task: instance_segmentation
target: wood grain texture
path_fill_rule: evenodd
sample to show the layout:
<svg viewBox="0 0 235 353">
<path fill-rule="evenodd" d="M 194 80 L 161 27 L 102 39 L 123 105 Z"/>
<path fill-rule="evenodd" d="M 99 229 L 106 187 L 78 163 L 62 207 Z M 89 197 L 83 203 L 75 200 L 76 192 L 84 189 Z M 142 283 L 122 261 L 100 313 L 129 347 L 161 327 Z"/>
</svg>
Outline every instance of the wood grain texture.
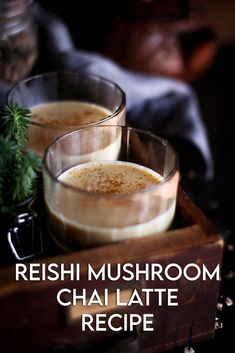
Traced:
<svg viewBox="0 0 235 353">
<path fill-rule="evenodd" d="M 219 282 L 214 280 L 202 281 L 200 277 L 197 281 L 187 281 L 181 277 L 176 283 L 168 280 L 163 282 L 155 281 L 126 282 L 121 279 L 116 282 L 98 280 L 94 282 L 87 281 L 87 263 L 91 264 L 94 269 L 98 269 L 105 263 L 111 263 L 114 267 L 118 263 L 131 263 L 135 264 L 158 263 L 164 267 L 171 263 L 176 263 L 183 267 L 189 263 L 204 264 L 211 270 L 221 261 L 222 256 L 223 242 L 220 236 L 204 216 L 180 188 L 178 195 L 177 210 L 178 215 L 181 219 L 182 226 L 176 229 L 144 238 L 125 241 L 59 256 L 44 259 L 36 262 L 46 264 L 55 263 L 68 265 L 72 263 L 79 263 L 81 277 L 79 282 L 66 280 L 62 281 L 39 281 L 35 282 L 15 281 L 15 267 L 0 270 L 0 298 L 1 328 L 0 333 L 1 347 L 4 352 L 43 353 L 53 342 L 69 341 L 76 347 L 81 349 L 101 344 L 105 346 L 105 342 L 120 340 L 120 335 L 112 331 L 102 332 L 82 332 L 79 324 L 67 322 L 65 309 L 59 306 L 56 300 L 56 294 L 62 288 L 86 288 L 91 290 L 96 288 L 101 292 L 105 287 L 114 290 L 119 287 L 126 289 L 139 286 L 143 288 L 178 288 L 179 293 L 178 298 L 179 305 L 175 307 L 168 307 L 165 301 L 161 307 L 152 303 L 147 307 L 131 307 L 125 312 L 146 313 L 154 313 L 156 319 L 154 324 L 155 332 L 142 332 L 139 328 L 136 338 L 140 352 L 158 352 L 195 341 L 204 339 L 213 336 L 216 307 L 219 286 Z"/>
</svg>

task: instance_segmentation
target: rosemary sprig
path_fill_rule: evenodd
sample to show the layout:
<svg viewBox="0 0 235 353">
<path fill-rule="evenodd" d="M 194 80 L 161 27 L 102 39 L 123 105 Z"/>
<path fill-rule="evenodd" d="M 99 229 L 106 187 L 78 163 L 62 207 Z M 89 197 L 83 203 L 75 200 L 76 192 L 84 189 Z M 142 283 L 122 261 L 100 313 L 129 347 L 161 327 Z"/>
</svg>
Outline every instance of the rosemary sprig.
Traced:
<svg viewBox="0 0 235 353">
<path fill-rule="evenodd" d="M 11 209 L 16 204 L 24 201 L 33 193 L 35 182 L 37 177 L 37 173 L 40 169 L 41 163 L 41 159 L 34 152 L 29 149 L 27 130 L 30 117 L 30 111 L 28 108 L 20 106 L 17 102 L 12 102 L 5 107 L 4 114 L 2 118 L 3 124 L 3 136 L 1 136 L 0 145 L 0 213 L 7 209 Z"/>
</svg>

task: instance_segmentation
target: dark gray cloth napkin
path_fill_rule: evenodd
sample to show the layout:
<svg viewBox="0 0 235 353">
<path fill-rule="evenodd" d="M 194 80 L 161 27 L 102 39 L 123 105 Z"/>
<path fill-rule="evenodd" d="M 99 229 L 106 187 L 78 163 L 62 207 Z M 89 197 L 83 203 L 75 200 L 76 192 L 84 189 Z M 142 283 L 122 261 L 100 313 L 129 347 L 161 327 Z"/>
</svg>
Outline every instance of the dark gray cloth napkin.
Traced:
<svg viewBox="0 0 235 353">
<path fill-rule="evenodd" d="M 99 75 L 109 79 L 117 83 L 126 93 L 128 123 L 132 126 L 148 130 L 174 141 L 183 141 L 187 143 L 182 145 L 187 149 L 187 146 L 192 146 L 191 153 L 182 154 L 181 158 L 185 158 L 192 159 L 190 165 L 194 165 L 193 161 L 200 156 L 204 169 L 204 176 L 209 179 L 213 176 L 213 163 L 207 136 L 206 130 L 200 115 L 197 99 L 194 92 L 190 86 L 183 82 L 159 76 L 142 74 L 132 71 L 124 69 L 111 60 L 97 53 L 85 51 L 75 48 L 71 36 L 65 23 L 55 15 L 46 11 L 36 4 L 33 10 L 39 27 L 39 31 L 43 31 L 43 44 L 47 53 L 47 59 L 51 64 L 52 70 L 75 70 L 84 73 Z"/>
</svg>

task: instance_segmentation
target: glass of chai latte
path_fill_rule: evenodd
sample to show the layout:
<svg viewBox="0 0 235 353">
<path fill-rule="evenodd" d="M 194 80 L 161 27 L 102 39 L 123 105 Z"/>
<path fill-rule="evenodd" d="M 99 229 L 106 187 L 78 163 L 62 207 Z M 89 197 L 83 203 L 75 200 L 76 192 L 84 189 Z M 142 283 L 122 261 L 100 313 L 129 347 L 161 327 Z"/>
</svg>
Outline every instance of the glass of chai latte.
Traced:
<svg viewBox="0 0 235 353">
<path fill-rule="evenodd" d="M 31 109 L 31 117 L 28 130 L 30 147 L 42 157 L 47 146 L 60 136 L 83 126 L 100 124 L 125 125 L 125 94 L 118 85 L 102 77 L 83 74 L 75 72 L 53 72 L 30 77 L 20 82 L 12 88 L 8 94 L 8 102 L 15 101 Z"/>
<path fill-rule="evenodd" d="M 100 125 L 78 129 L 59 138 L 47 148 L 44 157 L 43 169 L 44 193 L 48 216 L 48 223 L 51 234 L 59 246 L 65 250 L 73 250 L 128 239 L 147 236 L 167 230 L 171 225 L 174 217 L 179 176 L 177 155 L 169 142 L 148 132 L 122 126 Z"/>
</svg>

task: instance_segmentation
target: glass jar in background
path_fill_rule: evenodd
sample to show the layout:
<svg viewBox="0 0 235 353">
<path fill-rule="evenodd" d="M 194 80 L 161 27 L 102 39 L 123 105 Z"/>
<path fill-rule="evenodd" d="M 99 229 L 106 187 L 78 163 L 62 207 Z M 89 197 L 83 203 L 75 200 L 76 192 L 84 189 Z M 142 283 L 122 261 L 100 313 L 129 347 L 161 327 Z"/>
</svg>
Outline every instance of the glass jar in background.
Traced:
<svg viewBox="0 0 235 353">
<path fill-rule="evenodd" d="M 0 0 L 0 82 L 7 81 L 5 82 L 15 83 L 25 77 L 30 72 L 37 57 L 37 38 L 36 27 L 30 10 L 30 6 L 33 0 Z"/>
</svg>

